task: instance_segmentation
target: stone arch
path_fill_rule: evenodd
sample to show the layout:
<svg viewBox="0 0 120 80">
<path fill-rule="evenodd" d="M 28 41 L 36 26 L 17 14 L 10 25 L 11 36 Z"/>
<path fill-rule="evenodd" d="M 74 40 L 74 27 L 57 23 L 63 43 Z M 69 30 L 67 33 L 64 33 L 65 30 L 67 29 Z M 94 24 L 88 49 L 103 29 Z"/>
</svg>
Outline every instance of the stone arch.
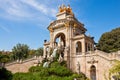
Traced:
<svg viewBox="0 0 120 80">
<path fill-rule="evenodd" d="M 76 54 L 81 54 L 82 50 L 82 43 L 79 41 L 77 41 L 76 44 Z"/>
<path fill-rule="evenodd" d="M 56 44 L 59 49 L 60 54 L 63 59 L 64 57 L 64 51 L 66 44 L 66 37 L 64 33 L 59 33 L 55 35 L 54 40 L 54 44 L 55 42 L 54 47 L 55 45 Z M 55 40 L 59 39 L 58 42 Z"/>
<path fill-rule="evenodd" d="M 64 33 L 60 32 L 61 33 L 56 34 L 54 38 L 54 46 L 55 44 L 58 45 L 60 44 L 56 41 L 58 38 L 61 40 L 61 43 L 65 48 L 66 44 L 66 37 Z"/>
<path fill-rule="evenodd" d="M 90 76 L 91 80 L 96 80 L 96 68 L 93 64 L 90 68 Z"/>
</svg>

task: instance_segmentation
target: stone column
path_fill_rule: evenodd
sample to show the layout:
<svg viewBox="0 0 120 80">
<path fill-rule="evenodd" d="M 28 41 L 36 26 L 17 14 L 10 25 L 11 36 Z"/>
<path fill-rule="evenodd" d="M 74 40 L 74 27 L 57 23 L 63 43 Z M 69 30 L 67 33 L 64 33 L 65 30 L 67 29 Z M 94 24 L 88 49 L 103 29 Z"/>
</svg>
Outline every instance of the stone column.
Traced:
<svg viewBox="0 0 120 80">
<path fill-rule="evenodd" d="M 85 39 L 83 39 L 82 44 L 82 54 L 85 55 Z"/>
<path fill-rule="evenodd" d="M 46 46 L 44 46 L 43 58 L 44 57 L 45 59 L 46 51 Z"/>
<path fill-rule="evenodd" d="M 53 35 L 53 31 L 50 31 L 50 45 L 53 49 L 54 48 L 54 44 Z"/>
</svg>

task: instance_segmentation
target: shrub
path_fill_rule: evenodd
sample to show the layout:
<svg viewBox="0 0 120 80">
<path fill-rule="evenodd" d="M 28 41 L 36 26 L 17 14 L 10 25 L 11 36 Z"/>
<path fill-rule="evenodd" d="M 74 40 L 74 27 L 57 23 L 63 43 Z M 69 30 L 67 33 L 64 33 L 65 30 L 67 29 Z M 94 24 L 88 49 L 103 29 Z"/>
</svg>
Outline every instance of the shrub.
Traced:
<svg viewBox="0 0 120 80">
<path fill-rule="evenodd" d="M 59 64 L 62 66 L 67 67 L 66 61 L 63 61 Z"/>
<path fill-rule="evenodd" d="M 30 68 L 28 73 L 15 73 L 12 80 L 74 80 L 72 79 L 77 78 L 79 80 L 86 80 L 85 74 L 84 76 L 81 72 L 81 74 L 75 74 L 74 72 L 74 74 L 68 69 L 64 66 L 65 64 L 65 62 L 60 63 L 58 62 L 53 62 L 51 63 L 49 68 L 44 68 L 41 66 L 35 66 Z"/>
<path fill-rule="evenodd" d="M 75 78 L 79 80 L 86 80 L 88 78 L 82 73 L 80 74 L 73 74 L 71 77 L 72 80 Z"/>
<path fill-rule="evenodd" d="M 0 80 L 12 80 L 12 73 L 5 68 L 0 67 Z"/>
<path fill-rule="evenodd" d="M 49 75 L 48 68 L 44 68 L 41 66 L 34 66 L 30 68 L 29 71 L 30 73 L 34 73 L 35 74 L 36 73 L 40 76 L 48 76 Z"/>
<path fill-rule="evenodd" d="M 40 76 L 49 76 L 49 73 L 47 68 L 43 68 L 39 73 Z"/>
<path fill-rule="evenodd" d="M 29 68 L 29 72 L 39 72 L 44 68 L 41 66 L 31 66 L 33 67 Z"/>
<path fill-rule="evenodd" d="M 32 74 L 30 73 L 16 73 L 13 75 L 13 79 L 11 80 L 34 80 Z"/>
<path fill-rule="evenodd" d="M 53 74 L 59 76 L 70 76 L 71 75 L 71 71 L 69 71 L 66 67 L 62 66 L 57 62 L 55 62 L 51 64 L 49 71 L 50 74 Z"/>
</svg>

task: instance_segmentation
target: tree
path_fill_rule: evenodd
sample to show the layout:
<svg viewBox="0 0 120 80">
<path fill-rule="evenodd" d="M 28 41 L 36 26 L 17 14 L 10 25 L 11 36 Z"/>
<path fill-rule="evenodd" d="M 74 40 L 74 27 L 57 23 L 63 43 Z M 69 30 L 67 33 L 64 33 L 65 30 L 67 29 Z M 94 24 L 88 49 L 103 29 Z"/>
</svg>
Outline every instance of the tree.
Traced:
<svg viewBox="0 0 120 80">
<path fill-rule="evenodd" d="M 98 49 L 109 53 L 110 52 L 114 52 L 120 50 L 120 27 L 118 28 L 112 30 L 112 31 L 104 33 L 102 35 L 100 38 L 99 43 L 98 41 L 97 47 Z"/>
<path fill-rule="evenodd" d="M 33 49 L 29 51 L 29 55 L 35 55 L 36 50 L 33 50 Z"/>
<path fill-rule="evenodd" d="M 26 44 L 22 44 L 18 43 L 17 45 L 13 47 L 12 51 L 15 56 L 15 58 L 19 60 L 27 57 L 29 53 L 29 48 Z"/>
<path fill-rule="evenodd" d="M 8 55 L 4 54 L 0 54 L 0 62 L 4 68 L 5 63 L 9 61 L 10 59 Z"/>
<path fill-rule="evenodd" d="M 36 51 L 36 56 L 43 56 L 43 48 L 38 48 Z"/>
</svg>

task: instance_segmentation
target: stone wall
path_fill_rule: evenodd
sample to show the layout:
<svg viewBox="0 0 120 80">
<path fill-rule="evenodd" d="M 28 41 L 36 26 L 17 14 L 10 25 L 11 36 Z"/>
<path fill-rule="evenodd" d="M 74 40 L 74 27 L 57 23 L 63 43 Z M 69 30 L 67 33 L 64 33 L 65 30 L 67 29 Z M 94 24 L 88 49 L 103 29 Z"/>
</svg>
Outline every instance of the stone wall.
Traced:
<svg viewBox="0 0 120 80">
<path fill-rule="evenodd" d="M 20 63 L 16 62 L 8 63 L 4 66 L 8 69 L 6 70 L 10 70 L 12 73 L 21 72 L 28 72 L 29 68 L 32 66 L 34 66 L 37 61 L 36 60 L 38 59 L 32 58 L 30 59 L 28 59 Z"/>
<path fill-rule="evenodd" d="M 80 73 L 81 72 L 85 74 L 86 74 L 86 76 L 90 78 L 90 68 L 93 64 L 96 68 L 96 80 L 105 80 L 105 77 L 108 79 L 109 74 L 108 76 L 109 70 L 112 66 L 114 62 L 115 58 L 116 60 L 120 60 L 120 52 L 112 53 L 107 53 L 97 50 L 96 51 L 87 53 L 88 54 L 82 55 L 75 55 L 71 57 L 71 62 L 70 60 L 71 68 L 74 72 L 79 72 L 80 69 Z M 78 65 L 79 62 L 79 66 Z M 78 67 L 80 66 L 80 68 Z"/>
</svg>

